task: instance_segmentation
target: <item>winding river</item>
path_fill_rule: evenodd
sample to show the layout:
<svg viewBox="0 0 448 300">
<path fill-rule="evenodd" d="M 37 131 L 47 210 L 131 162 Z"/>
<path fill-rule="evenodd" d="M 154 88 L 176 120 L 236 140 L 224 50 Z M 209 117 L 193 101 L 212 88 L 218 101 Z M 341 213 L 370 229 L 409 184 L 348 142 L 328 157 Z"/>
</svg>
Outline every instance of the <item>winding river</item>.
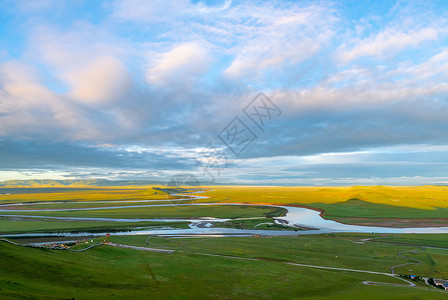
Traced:
<svg viewBox="0 0 448 300">
<path fill-rule="evenodd" d="M 169 219 L 135 219 L 113 218 L 71 217 L 54 217 L 38 215 L 22 215 L 19 213 L 30 210 L 10 209 L 0 209 L 0 216 L 7 217 L 42 219 L 50 219 L 70 221 L 101 221 L 124 222 L 141 222 L 145 221 L 162 222 L 190 222 L 190 229 L 158 229 L 154 230 L 136 229 L 120 232 L 110 232 L 111 235 L 150 235 L 173 236 L 193 236 L 197 235 L 206 236 L 249 236 L 257 234 L 274 236 L 346 232 L 369 233 L 448 233 L 448 227 L 406 228 L 377 227 L 342 224 L 338 222 L 324 219 L 319 212 L 307 208 L 286 206 L 253 204 L 221 203 L 177 203 L 193 199 L 185 198 L 182 199 L 176 199 L 174 203 L 166 204 L 167 200 L 138 200 L 90 202 L 91 203 L 127 203 L 150 202 L 164 202 L 163 204 L 115 206 L 107 207 L 74 208 L 66 209 L 43 209 L 31 210 L 35 212 L 113 209 L 147 207 L 200 205 L 198 206 L 220 205 L 279 207 L 287 210 L 286 216 L 274 218 L 275 220 L 292 228 L 303 227 L 313 229 L 302 230 L 298 231 L 294 230 L 268 230 L 246 229 L 219 228 L 219 222 L 229 221 L 231 219 L 201 218 L 203 219 L 181 219 L 177 218 Z M 57 236 L 70 237 L 93 235 L 98 236 L 105 235 L 107 232 L 101 233 L 84 232 L 76 233 L 60 233 L 48 232 L 46 233 L 33 233 L 25 234 L 3 235 L 2 237 L 36 236 L 43 237 Z M 18 203 L 13 205 L 35 205 L 49 203 L 49 202 L 38 202 L 34 203 Z M 213 227 L 197 226 L 208 223 L 214 224 Z M 204 199 L 209 197 L 199 196 L 195 196 L 195 199 Z M 1 214 L 3 212 L 15 212 L 19 214 Z M 53 204 L 57 202 L 51 202 Z"/>
</svg>

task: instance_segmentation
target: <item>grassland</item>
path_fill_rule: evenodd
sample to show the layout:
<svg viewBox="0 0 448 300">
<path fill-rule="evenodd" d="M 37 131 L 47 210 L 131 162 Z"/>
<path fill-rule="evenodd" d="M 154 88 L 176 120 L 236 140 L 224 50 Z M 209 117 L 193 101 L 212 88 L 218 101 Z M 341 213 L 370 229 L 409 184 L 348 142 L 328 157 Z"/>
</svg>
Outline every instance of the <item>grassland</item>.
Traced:
<svg viewBox="0 0 448 300">
<path fill-rule="evenodd" d="M 327 234 L 330 236 L 340 238 L 350 239 L 351 241 L 355 241 L 362 240 L 367 238 L 373 242 L 384 243 L 392 243 L 406 245 L 413 245 L 420 246 L 435 247 L 448 248 L 448 234 L 382 234 L 355 233 L 354 233 L 340 233 L 336 234 Z"/>
<path fill-rule="evenodd" d="M 157 189 L 147 188 L 149 189 L 121 188 L 114 187 L 109 189 L 101 188 L 82 188 L 78 189 L 70 188 L 44 188 L 40 190 L 36 188 L 24 188 L 8 189 L 8 191 L 16 194 L 0 195 L 0 204 L 7 204 L 1 209 L 20 209 L 20 212 L 2 212 L 3 215 L 34 215 L 56 217 L 128 218 L 133 219 L 170 218 L 192 219 L 205 217 L 220 218 L 270 218 L 284 214 L 285 210 L 280 208 L 264 207 L 209 206 L 153 207 L 127 207 L 125 206 L 145 205 L 150 206 L 155 202 L 131 202 L 142 200 L 160 200 L 170 203 L 177 202 L 176 197 L 171 197 Z M 136 223 L 131 222 L 68 221 L 49 219 L 40 219 L 9 217 L 0 217 L 0 234 L 5 234 L 48 231 L 55 232 L 80 231 L 107 231 L 131 229 L 135 227 L 146 227 L 153 228 L 161 226 L 168 226 L 178 228 L 188 228 L 185 222 L 174 223 L 140 222 Z M 101 208 L 105 208 L 89 211 L 76 210 L 44 212 L 35 210 L 46 209 L 60 209 Z M 107 206 L 124 206 L 125 208 L 115 209 L 108 209 Z M 15 206 L 7 206 L 16 203 L 25 203 L 25 205 Z M 107 201 L 112 203 L 105 203 L 101 201 Z M 121 201 L 132 201 L 126 203 Z M 37 205 L 36 202 L 43 202 Z"/>
<path fill-rule="evenodd" d="M 272 216 L 272 212 L 278 212 L 279 216 L 285 211 L 272 207 L 248 206 L 222 206 L 209 205 L 205 206 L 180 206 L 176 207 L 170 206 L 148 207 L 123 208 L 117 209 L 104 209 L 80 211 L 73 210 L 71 211 L 43 211 L 35 212 L 27 210 L 21 211 L 19 215 L 55 216 L 60 217 L 84 217 L 107 218 L 167 218 L 198 218 L 202 217 L 223 218 L 237 218 L 260 217 Z M 17 212 L 2 212 L 2 214 L 18 214 Z"/>
<path fill-rule="evenodd" d="M 4 217 L 0 217 L 0 234 L 2 235 L 11 234 L 47 232 L 106 232 L 123 230 L 124 231 L 141 227 L 144 227 L 148 229 L 155 229 L 163 227 L 180 228 L 189 228 L 187 222 L 108 222 L 86 221 L 60 221 L 48 219 L 41 220 L 41 219 L 26 220 L 22 219 L 8 219 Z"/>
<path fill-rule="evenodd" d="M 422 259 L 420 275 L 429 277 L 434 275 L 434 266 L 437 266 L 437 276 L 448 277 L 448 250 L 426 249 L 425 253 L 419 246 L 399 245 L 387 243 L 373 242 L 353 243 L 365 238 L 377 238 L 385 235 L 335 234 L 318 234 L 316 235 L 305 235 L 294 237 L 248 238 L 229 238 L 219 239 L 215 238 L 189 239 L 150 238 L 153 244 L 165 246 L 172 249 L 177 249 L 183 244 L 181 250 L 188 252 L 203 252 L 222 255 L 227 255 L 250 258 L 258 258 L 270 260 L 288 261 L 298 263 L 356 269 L 361 267 L 365 270 L 381 272 L 389 272 L 392 266 L 408 262 L 397 255 L 398 251 L 421 251 L 420 255 L 410 255 Z M 146 246 L 146 236 L 112 236 L 108 239 L 114 242 L 138 246 Z M 448 238 L 448 234 L 444 234 L 431 236 L 423 234 L 427 241 L 437 243 L 439 239 Z M 433 252 L 443 256 L 432 260 L 427 255 Z M 398 273 L 415 274 L 404 268 L 398 269 Z M 393 238 L 396 235 L 386 235 Z"/>
<path fill-rule="evenodd" d="M 335 204 L 344 202 L 351 199 L 358 199 L 367 202 L 398 207 L 406 207 L 420 209 L 429 211 L 439 207 L 442 208 L 448 208 L 448 187 L 440 186 L 398 187 L 373 186 L 351 187 L 249 187 L 227 186 L 225 187 L 213 187 L 204 195 L 213 196 L 215 201 L 230 202 L 264 203 L 283 204 L 306 204 L 311 205 L 316 203 Z"/>
<path fill-rule="evenodd" d="M 429 211 L 439 208 L 448 208 L 448 187 L 440 186 L 396 187 L 375 186 L 351 187 L 252 187 L 230 186 L 216 186 L 212 187 L 204 187 L 209 191 L 200 195 L 213 196 L 213 202 L 235 202 L 256 203 L 287 204 L 300 204 L 313 206 L 318 203 L 329 204 L 340 204 L 352 199 L 356 199 L 374 204 L 382 204 L 395 207 L 405 207 Z M 71 188 L 59 188 L 55 189 L 47 188 L 42 189 L 34 188 L 24 188 L 8 189 L 9 194 L 0 195 L 0 203 L 32 202 L 41 201 L 81 201 L 116 200 L 133 200 L 166 199 L 167 195 L 163 191 L 149 187 L 111 187 L 109 188 L 81 188 L 77 189 Z M 203 199 L 202 202 L 210 202 L 210 199 Z M 0 193 L 4 190 L 0 188 Z"/>
<path fill-rule="evenodd" d="M 406 287 L 368 286 L 361 283 L 366 280 L 380 282 L 401 283 L 397 280 L 382 275 L 314 269 L 284 264 L 284 261 L 387 272 L 389 266 L 404 262 L 395 253 L 399 250 L 415 249 L 415 247 L 371 243 L 353 244 L 347 236 L 320 236 L 264 238 L 235 238 L 170 240 L 160 239 L 153 242 L 169 244 L 186 242 L 182 248 L 183 252 L 172 254 L 157 253 L 102 246 L 80 253 L 63 251 L 23 248 L 0 242 L 0 289 L 2 299 L 30 298 L 37 299 L 121 299 L 125 298 L 176 299 L 273 299 L 328 299 L 380 299 L 393 297 L 397 299 L 443 299 L 447 296 L 431 290 Z M 146 237 L 142 236 L 127 237 L 108 237 L 111 241 L 141 246 L 145 244 Z M 447 253 L 440 252 L 438 256 L 431 254 L 435 262 L 446 275 Z M 258 258 L 254 261 L 206 255 L 200 253 L 231 255 L 248 258 Z M 425 264 L 426 271 L 431 267 Z"/>
<path fill-rule="evenodd" d="M 279 224 L 275 223 L 273 218 L 264 218 L 262 219 L 239 220 L 235 220 L 227 221 L 222 223 L 216 224 L 216 227 L 229 228 L 246 229 L 269 230 L 294 230 L 299 231 L 299 228 L 293 228 Z"/>
<path fill-rule="evenodd" d="M 207 192 L 202 194 L 211 198 L 198 200 L 195 202 L 257 203 L 306 206 L 323 212 L 323 217 L 349 224 L 398 227 L 448 226 L 448 188 L 440 186 L 404 187 L 385 187 L 379 186 L 367 187 L 261 187 L 216 186 L 206 188 Z M 255 207 L 246 208 L 240 207 L 194 207 L 137 208 L 107 209 L 108 206 L 114 206 L 113 201 L 166 200 L 170 198 L 160 187 L 123 187 L 45 188 L 41 189 L 34 187 L 26 188 L 2 189 L 12 194 L 0 194 L 0 204 L 29 203 L 34 205 L 8 206 L 13 209 L 23 208 L 24 212 L 8 214 L 79 217 L 140 218 L 189 218 L 208 217 L 227 218 L 250 217 L 272 217 L 280 214 L 269 215 L 266 209 Z M 13 227 L 18 231 L 56 229 L 65 230 L 111 226 L 116 228 L 121 226 L 117 224 L 91 224 L 87 222 L 74 226 L 74 222 L 53 222 L 49 225 L 45 222 L 9 221 L 0 222 L 0 232 L 10 232 Z M 100 210 L 86 211 L 32 212 L 37 209 L 74 209 L 87 207 L 105 208 Z M 117 202 L 116 206 L 151 205 L 155 202 Z M 243 222 L 242 227 L 255 225 Z M 112 201 L 112 203 L 102 203 L 98 201 Z M 33 204 L 33 202 L 45 202 L 45 204 Z M 172 197 L 170 203 L 178 201 Z"/>
<path fill-rule="evenodd" d="M 152 187 L 120 187 L 96 188 L 92 187 L 86 188 L 35 188 L 0 188 L 0 202 L 2 204 L 22 202 L 58 201 L 100 201 L 105 200 L 109 201 L 118 200 L 132 200 L 167 199 L 167 194 L 157 190 L 152 189 Z"/>
<path fill-rule="evenodd" d="M 0 241 L 0 299 L 30 298 L 35 299 L 121 299 L 125 298 L 152 299 L 273 299 L 329 299 L 380 299 L 392 297 L 398 299 L 443 299 L 447 296 L 418 283 L 420 288 L 364 285 L 362 281 L 401 283 L 396 279 L 381 275 L 309 268 L 285 264 L 287 262 L 389 273 L 390 267 L 410 262 L 397 254 L 401 251 L 414 251 L 405 255 L 420 260 L 421 264 L 398 267 L 394 270 L 399 273 L 448 279 L 448 251 L 428 247 L 448 247 L 448 234 L 420 235 L 323 234 L 296 237 L 251 238 L 241 237 L 186 239 L 151 238 L 151 247 L 165 247 L 179 251 L 169 254 L 124 249 L 103 245 L 81 253 L 20 247 Z M 214 187 L 205 193 L 211 199 L 202 199 L 197 202 L 257 203 L 306 206 L 323 211 L 326 218 L 356 223 L 370 222 L 375 223 L 390 219 L 411 220 L 443 220 L 447 215 L 448 188 L 442 187 L 368 187 L 334 188 Z M 19 189 L 13 194 L 0 196 L 0 204 L 47 201 L 53 204 L 20 206 L 24 212 L 10 214 L 79 217 L 133 218 L 196 218 L 205 217 L 228 218 L 261 218 L 253 220 L 234 220 L 223 226 L 253 228 L 260 223 L 273 222 L 273 217 L 283 214 L 284 210 L 270 207 L 250 206 L 230 206 L 130 207 L 111 209 L 102 206 L 123 204 L 86 203 L 99 200 L 105 201 L 167 199 L 167 195 L 157 189 L 137 187 L 84 189 Z M 3 217 L 0 221 L 0 233 L 57 231 L 114 230 L 135 226 L 168 226 L 185 228 L 187 223 L 123 222 L 74 222 L 46 219 Z M 147 236 L 111 236 L 103 239 L 128 245 L 146 246 Z M 99 210 L 38 212 L 31 210 L 38 208 L 68 208 L 103 207 Z M 91 243 L 76 246 L 86 247 Z M 258 229 L 266 229 L 261 224 Z"/>
<path fill-rule="evenodd" d="M 442 186 L 394 187 L 375 186 L 335 187 L 235 187 L 214 187 L 204 194 L 213 197 L 214 202 L 225 202 L 230 203 L 237 202 L 303 206 L 319 210 L 325 218 L 344 222 L 349 224 L 370 225 L 395 227 L 432 226 L 448 226 L 448 187 Z"/>
</svg>

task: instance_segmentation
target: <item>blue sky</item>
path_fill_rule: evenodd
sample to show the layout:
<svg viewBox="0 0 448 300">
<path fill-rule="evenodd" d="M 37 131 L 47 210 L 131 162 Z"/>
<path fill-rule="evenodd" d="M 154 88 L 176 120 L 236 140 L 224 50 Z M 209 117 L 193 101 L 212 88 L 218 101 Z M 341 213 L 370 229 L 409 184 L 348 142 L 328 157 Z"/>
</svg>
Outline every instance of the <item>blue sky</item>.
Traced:
<svg viewBox="0 0 448 300">
<path fill-rule="evenodd" d="M 193 173 L 202 180 L 244 184 L 289 185 L 379 185 L 448 184 L 448 81 L 448 4 L 444 1 L 156 1 L 131 0 L 111 1 L 2 1 L 0 6 L 0 180 L 44 178 L 67 179 L 88 178 L 166 180 L 178 173 Z M 278 110 L 259 127 L 242 111 L 262 91 Z M 241 152 L 233 151 L 222 138 L 236 116 L 246 127 L 255 138 Z"/>
</svg>

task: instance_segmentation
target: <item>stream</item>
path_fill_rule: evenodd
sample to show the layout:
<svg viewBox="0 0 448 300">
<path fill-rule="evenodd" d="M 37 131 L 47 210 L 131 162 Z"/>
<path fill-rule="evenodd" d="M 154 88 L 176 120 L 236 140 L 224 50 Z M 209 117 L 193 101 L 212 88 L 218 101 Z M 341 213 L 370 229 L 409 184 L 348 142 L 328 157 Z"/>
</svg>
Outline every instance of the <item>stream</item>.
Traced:
<svg viewBox="0 0 448 300">
<path fill-rule="evenodd" d="M 32 210 L 37 212 L 110 209 L 169 206 L 176 206 L 197 205 L 201 206 L 216 205 L 279 207 L 287 210 L 286 216 L 273 218 L 279 223 L 295 228 L 296 230 L 269 230 L 247 229 L 219 228 L 219 222 L 229 221 L 231 219 L 205 218 L 196 219 L 166 218 L 136 219 L 114 218 L 72 217 L 59 217 L 32 215 L 0 215 L 6 217 L 10 217 L 44 219 L 53 219 L 71 221 L 101 221 L 124 222 L 141 222 L 145 221 L 160 222 L 190 222 L 189 229 L 131 229 L 127 231 L 109 232 L 110 235 L 149 235 L 172 236 L 244 236 L 261 235 L 278 236 L 312 234 L 345 232 L 368 233 L 448 233 L 448 227 L 406 228 L 378 227 L 353 225 L 343 224 L 335 221 L 323 219 L 318 211 L 300 207 L 283 206 L 273 205 L 226 203 L 191 203 L 189 204 L 177 203 L 166 204 L 166 199 L 164 204 L 122 206 L 83 208 L 73 209 L 46 209 Z M 1 237 L 69 237 L 104 236 L 107 232 L 87 232 L 67 233 L 47 232 L 45 233 L 33 233 L 2 235 Z M 24 210 L 20 210 L 0 209 L 0 212 L 24 212 Z M 197 225 L 209 223 L 214 227 L 199 226 Z M 305 230 L 297 230 L 297 227 L 305 227 Z M 207 197 L 196 196 L 197 199 L 203 199 Z M 129 201 L 114 201 L 114 203 L 125 202 Z M 137 200 L 130 202 L 140 202 Z M 176 201 L 183 200 L 185 199 L 178 199 Z"/>
</svg>

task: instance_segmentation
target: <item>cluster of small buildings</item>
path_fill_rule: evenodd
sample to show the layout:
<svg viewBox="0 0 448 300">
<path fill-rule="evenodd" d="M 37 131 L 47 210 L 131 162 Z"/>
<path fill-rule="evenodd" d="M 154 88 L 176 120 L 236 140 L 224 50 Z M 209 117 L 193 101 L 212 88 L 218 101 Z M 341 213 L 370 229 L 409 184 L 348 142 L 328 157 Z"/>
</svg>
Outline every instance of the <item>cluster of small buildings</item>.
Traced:
<svg viewBox="0 0 448 300">
<path fill-rule="evenodd" d="M 59 243 L 48 243 L 50 244 L 45 244 L 42 246 L 47 247 L 53 249 L 59 249 L 63 248 L 64 249 L 68 249 L 69 247 L 69 246 L 62 243 L 63 244 Z"/>
<path fill-rule="evenodd" d="M 68 249 L 73 246 L 77 244 L 85 242 L 86 243 L 88 243 L 88 241 L 67 241 L 65 242 L 56 242 L 43 244 L 42 246 L 45 247 L 52 249 Z M 90 241 L 93 242 L 93 240 Z"/>
<path fill-rule="evenodd" d="M 448 280 L 434 279 L 434 284 L 439 287 L 444 288 L 446 290 L 448 290 Z"/>
</svg>

